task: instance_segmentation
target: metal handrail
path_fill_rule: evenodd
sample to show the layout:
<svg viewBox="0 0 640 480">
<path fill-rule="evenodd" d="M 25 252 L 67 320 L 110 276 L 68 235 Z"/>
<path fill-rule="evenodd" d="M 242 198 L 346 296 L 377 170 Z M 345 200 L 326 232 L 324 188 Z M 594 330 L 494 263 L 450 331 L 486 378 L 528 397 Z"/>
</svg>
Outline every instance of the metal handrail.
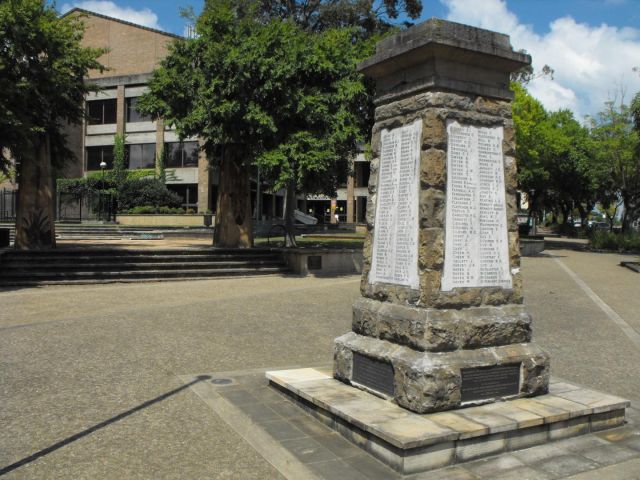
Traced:
<svg viewBox="0 0 640 480">
<path fill-rule="evenodd" d="M 281 224 L 275 224 L 270 227 L 267 233 L 267 244 L 270 245 L 271 232 L 276 228 L 281 228 L 283 233 L 283 244 L 287 243 L 286 242 L 286 235 L 287 233 L 285 225 Z"/>
</svg>

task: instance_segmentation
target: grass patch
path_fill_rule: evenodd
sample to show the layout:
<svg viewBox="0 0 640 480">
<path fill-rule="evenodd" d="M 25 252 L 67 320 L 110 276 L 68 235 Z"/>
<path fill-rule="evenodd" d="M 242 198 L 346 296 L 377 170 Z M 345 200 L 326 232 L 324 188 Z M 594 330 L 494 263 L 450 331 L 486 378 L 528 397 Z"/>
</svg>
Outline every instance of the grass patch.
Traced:
<svg viewBox="0 0 640 480">
<path fill-rule="evenodd" d="M 350 238 L 346 239 L 332 238 L 324 239 L 316 237 L 309 238 L 303 237 L 295 237 L 299 247 L 304 248 L 315 248 L 338 249 L 362 249 L 364 242 L 364 235 L 362 239 L 356 239 Z M 269 245 L 267 242 L 267 238 L 265 237 L 256 238 L 254 241 L 255 245 L 266 246 L 282 247 L 283 243 L 282 236 L 278 237 L 271 237 Z"/>
</svg>

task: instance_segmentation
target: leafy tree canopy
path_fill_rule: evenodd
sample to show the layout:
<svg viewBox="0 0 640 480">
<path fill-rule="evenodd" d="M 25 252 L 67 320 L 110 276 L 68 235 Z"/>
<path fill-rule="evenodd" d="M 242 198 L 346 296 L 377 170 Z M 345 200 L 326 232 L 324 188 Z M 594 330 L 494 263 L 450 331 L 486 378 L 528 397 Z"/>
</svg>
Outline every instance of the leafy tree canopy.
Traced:
<svg viewBox="0 0 640 480">
<path fill-rule="evenodd" d="M 622 223 L 623 231 L 628 231 L 631 222 L 640 215 L 640 137 L 637 128 L 637 116 L 634 124 L 634 107 L 637 108 L 637 96 L 631 108 L 623 102 L 611 100 L 605 103 L 605 107 L 591 123 L 592 133 L 595 142 L 597 165 L 596 173 L 600 184 L 601 195 L 605 208 L 619 200 L 625 205 Z"/>
<path fill-rule="evenodd" d="M 84 95 L 93 88 L 83 81 L 90 69 L 104 69 L 97 59 L 104 51 L 100 49 L 85 48 L 80 45 L 84 30 L 83 22 L 76 16 L 59 18 L 53 7 L 43 0 L 3 0 L 0 4 L 0 168 L 6 170 L 11 155 L 18 160 L 25 161 L 24 152 L 32 151 L 35 139 L 43 135 L 49 135 L 53 160 L 58 161 L 72 154 L 65 147 L 63 128 L 67 122 L 76 123 L 82 119 Z"/>
<path fill-rule="evenodd" d="M 238 149 L 245 162 L 260 166 L 264 174 L 276 188 L 284 186 L 289 190 L 303 189 L 308 192 L 335 188 L 334 176 L 328 174 L 339 159 L 347 159 L 354 154 L 358 141 L 366 141 L 372 118 L 371 93 L 360 74 L 355 72 L 356 64 L 373 52 L 376 36 L 363 38 L 356 28 L 333 28 L 314 33 L 305 29 L 290 18 L 257 19 L 260 5 L 256 3 L 240 3 L 230 0 L 210 0 L 195 25 L 198 35 L 195 39 L 176 42 L 150 82 L 150 93 L 139 102 L 140 109 L 174 124 L 181 136 L 201 136 L 210 157 L 228 146 Z"/>
<path fill-rule="evenodd" d="M 231 185 L 229 176 L 247 175 L 246 163 L 259 166 L 263 175 L 276 187 L 287 186 L 285 214 L 288 226 L 292 225 L 296 190 L 328 192 L 336 188 L 335 169 L 339 159 L 346 160 L 355 153 L 357 142 L 367 139 L 372 120 L 371 89 L 355 71 L 356 64 L 372 53 L 377 36 L 390 28 L 390 19 L 396 19 L 404 10 L 410 18 L 418 18 L 422 4 L 416 0 L 341 0 L 290 1 L 244 0 L 208 0 L 196 24 L 196 39 L 176 43 L 150 83 L 150 93 L 140 103 L 142 110 L 165 119 L 175 125 L 181 136 L 200 135 L 210 157 L 223 151 L 221 166 L 216 231 L 237 230 L 237 235 L 223 235 L 228 241 L 215 240 L 218 244 L 242 246 L 234 242 L 248 237 L 247 206 L 230 207 L 234 212 L 223 212 L 238 199 L 248 197 L 248 187 L 242 181 Z M 182 13 L 192 17 L 194 12 L 188 10 Z M 238 165 L 237 158 L 244 159 L 244 165 Z"/>
<path fill-rule="evenodd" d="M 316 32 L 334 28 L 353 27 L 358 27 L 359 31 L 365 35 L 387 29 L 401 14 L 405 14 L 408 18 L 415 19 L 419 17 L 422 11 L 422 2 L 418 0 L 384 0 L 380 1 L 366 0 L 260 0 L 258 12 L 262 19 L 270 19 L 277 18 L 291 20 L 305 29 Z"/>
<path fill-rule="evenodd" d="M 543 139 L 548 135 L 546 122 L 548 115 L 540 101 L 531 96 L 520 83 L 512 82 L 511 87 L 514 92 L 514 99 L 512 104 L 513 118 L 516 130 L 517 159 L 518 163 L 518 178 L 519 188 L 524 191 L 541 190 L 548 180 L 549 174 L 545 166 L 544 145 Z"/>
<path fill-rule="evenodd" d="M 181 136 L 201 135 L 205 141 L 205 148 L 213 154 L 220 146 L 231 144 L 242 145 L 246 157 L 270 170 L 283 167 L 277 178 L 283 182 L 293 174 L 285 159 L 294 158 L 301 171 L 319 171 L 355 146 L 356 141 L 363 140 L 363 127 L 371 122 L 368 93 L 361 75 L 355 73 L 356 63 L 372 53 L 375 40 L 355 41 L 353 29 L 331 29 L 319 34 L 310 34 L 291 21 L 274 19 L 264 23 L 256 21 L 252 12 L 258 5 L 242 5 L 226 0 L 208 1 L 197 23 L 198 38 L 192 40 L 176 42 L 150 82 L 150 93 L 141 100 L 139 108 L 175 125 Z"/>
<path fill-rule="evenodd" d="M 588 130 L 575 119 L 571 111 L 565 110 L 548 113 L 541 103 L 529 94 L 521 83 L 512 82 L 512 89 L 515 93 L 513 104 L 513 116 L 516 132 L 519 189 L 527 194 L 530 213 L 538 212 L 544 208 L 562 213 L 564 222 L 571 215 L 574 208 L 578 210 L 584 221 L 596 202 L 597 177 L 594 172 L 595 167 L 594 142 Z"/>
</svg>

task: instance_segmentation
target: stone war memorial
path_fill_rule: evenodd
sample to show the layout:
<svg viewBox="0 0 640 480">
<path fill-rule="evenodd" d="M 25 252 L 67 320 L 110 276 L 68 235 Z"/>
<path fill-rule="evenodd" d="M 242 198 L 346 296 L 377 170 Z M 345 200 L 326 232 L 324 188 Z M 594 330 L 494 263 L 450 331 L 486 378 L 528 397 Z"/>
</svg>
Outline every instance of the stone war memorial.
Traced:
<svg viewBox="0 0 640 480">
<path fill-rule="evenodd" d="M 270 383 L 329 426 L 401 473 L 408 474 L 621 425 L 629 401 L 550 378 L 551 358 L 532 341 L 532 320 L 523 301 L 516 210 L 515 132 L 511 115 L 510 74 L 531 63 L 530 56 L 514 51 L 506 35 L 433 18 L 379 42 L 375 56 L 361 63 L 359 70 L 376 81 L 376 111 L 371 143 L 373 154 L 369 187 L 368 224 L 360 298 L 353 306 L 352 331 L 334 340 L 334 372 L 306 369 L 267 372 Z"/>
</svg>

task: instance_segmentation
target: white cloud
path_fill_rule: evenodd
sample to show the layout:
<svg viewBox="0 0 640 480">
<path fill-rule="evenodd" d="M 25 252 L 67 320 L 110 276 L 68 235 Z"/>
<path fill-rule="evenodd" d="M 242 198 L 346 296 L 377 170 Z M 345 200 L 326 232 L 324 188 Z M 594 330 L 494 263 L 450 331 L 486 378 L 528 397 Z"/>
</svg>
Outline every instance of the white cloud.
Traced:
<svg viewBox="0 0 640 480">
<path fill-rule="evenodd" d="M 603 24 L 596 26 L 580 23 L 568 16 L 555 19 L 549 26 L 549 32 L 542 35 L 536 33 L 531 25 L 524 24 L 509 10 L 506 0 L 440 0 L 449 10 L 447 19 L 509 34 L 514 48 L 527 50 L 532 56 L 534 68 L 538 71 L 546 64 L 555 69 L 554 80 L 543 78 L 534 79 L 529 86 L 529 91 L 549 109 L 569 108 L 575 111 L 578 117 L 588 114 L 594 115 L 601 110 L 605 101 L 614 96 L 621 86 L 627 90 L 627 102 L 640 88 L 640 77 L 630 70 L 640 64 L 640 30 L 627 27 L 619 28 Z"/>
<path fill-rule="evenodd" d="M 143 8 L 139 10 L 130 7 L 120 6 L 112 1 L 104 0 L 83 0 L 63 4 L 61 10 L 64 13 L 76 7 L 130 22 L 139 25 L 157 29 L 162 29 L 158 23 L 158 16 L 151 10 L 147 8 Z"/>
</svg>

